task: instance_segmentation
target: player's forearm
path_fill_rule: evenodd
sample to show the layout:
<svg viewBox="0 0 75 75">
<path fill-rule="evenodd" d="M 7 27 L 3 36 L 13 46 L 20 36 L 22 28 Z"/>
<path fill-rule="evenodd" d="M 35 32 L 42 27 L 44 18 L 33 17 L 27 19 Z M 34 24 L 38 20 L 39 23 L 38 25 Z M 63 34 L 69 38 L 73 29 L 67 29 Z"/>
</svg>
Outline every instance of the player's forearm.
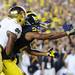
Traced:
<svg viewBox="0 0 75 75">
<path fill-rule="evenodd" d="M 49 34 L 44 34 L 40 35 L 40 38 L 43 39 L 51 39 L 49 40 L 57 39 L 68 35 L 64 32 L 53 32 Z"/>
<path fill-rule="evenodd" d="M 29 47 L 24 46 L 24 47 L 20 49 L 20 51 L 24 51 L 24 50 L 29 54 L 37 56 L 48 56 L 48 52 L 43 52 L 35 50 L 33 50 Z"/>
<path fill-rule="evenodd" d="M 48 56 L 48 52 L 43 52 L 35 50 L 28 50 L 27 52 L 32 55 L 39 56 Z"/>
<path fill-rule="evenodd" d="M 9 55 L 11 54 L 13 46 L 12 41 L 8 41 L 6 48 L 6 54 Z M 10 38 L 9 40 L 11 40 Z"/>
<path fill-rule="evenodd" d="M 68 35 L 64 32 L 55 32 L 51 34 L 49 38 L 49 39 L 53 40 L 51 39 L 56 39 L 61 38 L 65 36 L 66 36 Z"/>
<path fill-rule="evenodd" d="M 8 41 L 6 47 L 6 54 L 9 55 L 10 55 L 13 49 L 13 47 L 17 37 L 16 38 L 16 34 L 15 36 L 14 34 L 10 32 L 9 34 L 8 32 Z"/>
</svg>

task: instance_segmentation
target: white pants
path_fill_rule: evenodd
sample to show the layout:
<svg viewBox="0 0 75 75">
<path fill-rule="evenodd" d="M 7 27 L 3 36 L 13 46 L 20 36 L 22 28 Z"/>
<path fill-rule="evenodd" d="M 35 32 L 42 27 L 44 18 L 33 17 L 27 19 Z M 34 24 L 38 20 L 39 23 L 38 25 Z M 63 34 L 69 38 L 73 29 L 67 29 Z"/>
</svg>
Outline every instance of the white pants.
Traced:
<svg viewBox="0 0 75 75">
<path fill-rule="evenodd" d="M 53 68 L 51 69 L 45 69 L 43 75 L 55 75 L 55 69 Z M 41 74 L 41 70 L 39 70 L 37 71 L 32 75 L 40 75 Z"/>
</svg>

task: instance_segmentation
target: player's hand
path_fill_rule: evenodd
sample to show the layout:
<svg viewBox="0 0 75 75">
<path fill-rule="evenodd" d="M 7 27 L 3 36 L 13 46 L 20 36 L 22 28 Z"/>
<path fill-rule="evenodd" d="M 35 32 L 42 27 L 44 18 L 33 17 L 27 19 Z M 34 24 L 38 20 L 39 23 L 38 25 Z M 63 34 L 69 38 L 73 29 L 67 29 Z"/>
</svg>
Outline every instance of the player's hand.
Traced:
<svg viewBox="0 0 75 75">
<path fill-rule="evenodd" d="M 52 47 L 50 50 L 49 48 L 48 55 L 48 56 L 53 57 L 55 57 L 55 52 Z"/>
</svg>

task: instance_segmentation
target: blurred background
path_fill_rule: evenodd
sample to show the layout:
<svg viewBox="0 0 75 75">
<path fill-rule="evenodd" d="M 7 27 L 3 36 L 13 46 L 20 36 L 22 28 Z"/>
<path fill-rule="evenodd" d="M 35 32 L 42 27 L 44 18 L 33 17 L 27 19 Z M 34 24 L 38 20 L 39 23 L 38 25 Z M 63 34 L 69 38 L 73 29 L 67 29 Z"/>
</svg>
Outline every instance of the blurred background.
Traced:
<svg viewBox="0 0 75 75">
<path fill-rule="evenodd" d="M 19 58 L 19 61 L 18 66 L 23 70 L 21 71 L 26 72 L 27 75 L 75 75 L 75 45 L 71 45 L 71 43 L 75 44 L 75 35 L 71 35 L 73 36 L 69 36 L 71 37 L 71 42 L 68 37 L 64 37 L 60 39 L 54 40 L 48 40 L 42 41 L 44 40 L 39 40 L 35 39 L 31 44 L 32 48 L 38 50 L 43 51 L 47 51 L 51 48 L 54 48 L 52 49 L 58 53 L 58 55 L 57 56 L 53 58 L 51 57 L 40 56 L 38 57 L 32 56 L 28 54 L 24 51 L 22 53 L 18 54 Z M 65 31 L 70 30 L 70 29 L 72 26 L 74 27 L 75 27 L 75 0 L 0 0 L 0 20 L 1 20 L 8 15 L 8 11 L 10 7 L 17 5 L 19 5 L 23 6 L 26 10 L 27 11 L 34 11 L 37 15 L 37 19 L 38 19 L 42 22 L 46 23 L 49 22 L 48 27 L 49 28 L 44 31 L 47 33 L 49 33 L 57 31 L 58 32 L 62 31 L 62 32 L 64 31 L 64 27 L 68 25 L 69 27 L 70 25 L 69 29 L 67 28 L 65 28 Z"/>
</svg>

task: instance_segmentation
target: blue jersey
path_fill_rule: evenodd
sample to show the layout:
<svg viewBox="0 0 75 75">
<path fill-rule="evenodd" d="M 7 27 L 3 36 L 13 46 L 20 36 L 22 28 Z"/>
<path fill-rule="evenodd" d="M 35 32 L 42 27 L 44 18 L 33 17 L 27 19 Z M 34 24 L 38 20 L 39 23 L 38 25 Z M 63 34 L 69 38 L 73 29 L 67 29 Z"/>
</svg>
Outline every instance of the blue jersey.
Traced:
<svg viewBox="0 0 75 75">
<path fill-rule="evenodd" d="M 22 33 L 21 37 L 17 40 L 14 46 L 14 49 L 13 49 L 16 54 L 19 50 L 20 49 L 26 46 L 30 47 L 30 42 L 31 44 L 32 40 L 30 41 L 26 40 L 25 37 L 24 37 L 27 32 L 32 32 L 32 26 L 30 25 L 25 25 L 22 29 Z"/>
</svg>

